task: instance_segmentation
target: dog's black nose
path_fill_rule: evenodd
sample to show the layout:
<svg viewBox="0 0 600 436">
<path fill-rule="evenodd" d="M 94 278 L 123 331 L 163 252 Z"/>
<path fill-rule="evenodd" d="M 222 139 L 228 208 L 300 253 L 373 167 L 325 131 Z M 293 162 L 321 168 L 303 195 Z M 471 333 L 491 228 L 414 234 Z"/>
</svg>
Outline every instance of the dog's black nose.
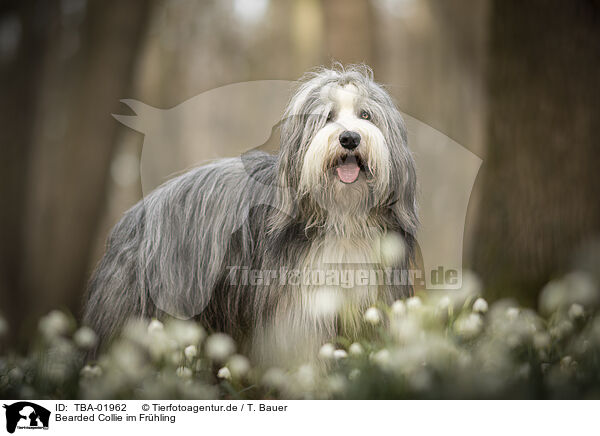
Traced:
<svg viewBox="0 0 600 436">
<path fill-rule="evenodd" d="M 361 140 L 361 136 L 357 132 L 349 131 L 345 131 L 340 134 L 339 139 L 340 144 L 345 148 L 351 150 L 357 147 Z"/>
</svg>

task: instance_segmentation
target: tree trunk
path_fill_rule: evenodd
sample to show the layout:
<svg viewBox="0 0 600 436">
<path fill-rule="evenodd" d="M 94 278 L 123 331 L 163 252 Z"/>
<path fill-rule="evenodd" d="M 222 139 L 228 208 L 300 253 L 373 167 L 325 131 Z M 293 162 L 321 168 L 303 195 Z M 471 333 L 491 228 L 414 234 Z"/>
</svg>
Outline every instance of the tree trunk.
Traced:
<svg viewBox="0 0 600 436">
<path fill-rule="evenodd" d="M 476 232 L 473 265 L 491 290 L 491 296 L 512 294 L 525 303 L 532 303 L 544 282 L 567 269 L 575 248 L 600 230 L 600 172 L 598 168 L 600 151 L 597 130 L 600 119 L 600 9 L 598 1 L 495 0 L 492 7 L 488 75 L 489 104 L 488 149 L 479 176 L 482 187 L 479 222 Z"/>
<path fill-rule="evenodd" d="M 23 220 L 27 197 L 26 192 L 30 185 L 28 162 L 33 134 L 32 121 L 39 89 L 39 71 L 42 65 L 42 55 L 46 46 L 46 40 L 56 20 L 56 10 L 51 2 L 20 2 L 16 0 L 2 4 L 0 8 L 0 19 L 6 38 L 0 61 L 0 86 L 2 98 L 0 100 L 0 118 L 4 124 L 0 132 L 0 144 L 2 144 L 2 157 L 0 161 L 0 172 L 4 180 L 0 184 L 0 197 L 4 203 L 0 210 L 0 315 L 5 316 L 13 329 L 20 324 L 20 319 L 27 307 L 27 299 L 22 298 L 24 270 L 22 262 L 23 254 L 23 236 L 26 232 Z M 35 19 L 39 14 L 45 15 L 45 20 Z"/>
<path fill-rule="evenodd" d="M 10 245 L 2 247 L 2 304 L 11 326 L 13 339 L 26 338 L 32 331 L 39 316 L 53 308 L 62 307 L 78 313 L 88 272 L 88 261 L 104 201 L 106 182 L 118 125 L 110 115 L 119 110 L 119 99 L 126 97 L 137 51 L 145 25 L 149 3 L 143 0 L 123 1 L 89 1 L 77 22 L 77 13 L 56 2 L 40 2 L 29 10 L 35 25 L 44 27 L 38 45 L 18 55 L 26 59 L 22 65 L 15 65 L 14 75 L 22 82 L 22 95 L 14 95 L 10 102 L 24 107 L 14 111 L 20 117 L 18 127 L 19 143 L 7 165 L 12 166 L 12 158 L 18 166 L 9 170 L 9 187 L 18 207 L 7 211 L 2 231 L 10 240 Z M 6 269 L 5 257 L 15 265 Z M 30 38 L 30 31 L 24 28 L 23 37 Z"/>
</svg>

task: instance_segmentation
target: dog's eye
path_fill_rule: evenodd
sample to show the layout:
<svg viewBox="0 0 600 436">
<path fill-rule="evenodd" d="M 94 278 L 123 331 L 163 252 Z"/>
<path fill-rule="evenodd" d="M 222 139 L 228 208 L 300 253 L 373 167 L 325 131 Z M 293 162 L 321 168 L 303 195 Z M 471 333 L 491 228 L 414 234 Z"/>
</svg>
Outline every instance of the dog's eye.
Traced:
<svg viewBox="0 0 600 436">
<path fill-rule="evenodd" d="M 332 121 L 333 117 L 333 112 L 329 112 L 326 119 L 326 122 L 328 122 Z"/>
<path fill-rule="evenodd" d="M 362 110 L 360 114 L 360 116 L 362 119 L 369 120 L 371 119 L 371 114 L 365 110 Z"/>
</svg>

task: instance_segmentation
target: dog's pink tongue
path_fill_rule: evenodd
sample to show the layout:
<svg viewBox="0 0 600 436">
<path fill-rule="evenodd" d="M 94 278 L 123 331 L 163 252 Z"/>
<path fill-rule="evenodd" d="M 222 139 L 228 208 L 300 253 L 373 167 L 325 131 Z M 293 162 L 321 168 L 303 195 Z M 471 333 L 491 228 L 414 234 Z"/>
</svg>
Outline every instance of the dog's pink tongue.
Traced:
<svg viewBox="0 0 600 436">
<path fill-rule="evenodd" d="M 339 164 L 336 169 L 338 176 L 342 182 L 349 184 L 355 182 L 358 177 L 360 169 L 358 165 L 354 156 L 349 156 L 344 163 Z"/>
</svg>

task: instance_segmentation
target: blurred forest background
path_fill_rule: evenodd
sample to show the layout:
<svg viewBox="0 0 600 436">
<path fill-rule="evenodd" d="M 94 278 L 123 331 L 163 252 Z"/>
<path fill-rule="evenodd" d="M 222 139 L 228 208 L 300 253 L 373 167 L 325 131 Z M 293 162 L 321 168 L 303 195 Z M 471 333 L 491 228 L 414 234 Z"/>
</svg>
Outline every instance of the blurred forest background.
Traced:
<svg viewBox="0 0 600 436">
<path fill-rule="evenodd" d="M 483 159 L 470 204 L 465 229 L 464 264 L 479 274 L 491 299 L 510 295 L 525 304 L 535 304 L 540 287 L 551 277 L 570 269 L 581 253 L 592 252 L 600 227 L 600 144 L 596 133 L 600 122 L 600 0 L 257 0 L 1 0 L 0 5 L 0 175 L 0 311 L 10 322 L 15 342 L 28 336 L 40 315 L 59 306 L 79 315 L 85 282 L 102 253 L 107 233 L 124 211 L 142 197 L 138 165 L 144 136 L 119 124 L 110 115 L 127 111 L 118 100 L 131 97 L 156 107 L 169 108 L 203 92 L 229 83 L 268 79 L 295 80 L 310 68 L 336 60 L 344 63 L 365 62 L 374 68 L 376 80 L 388 85 L 401 110 L 439 130 Z"/>
</svg>

